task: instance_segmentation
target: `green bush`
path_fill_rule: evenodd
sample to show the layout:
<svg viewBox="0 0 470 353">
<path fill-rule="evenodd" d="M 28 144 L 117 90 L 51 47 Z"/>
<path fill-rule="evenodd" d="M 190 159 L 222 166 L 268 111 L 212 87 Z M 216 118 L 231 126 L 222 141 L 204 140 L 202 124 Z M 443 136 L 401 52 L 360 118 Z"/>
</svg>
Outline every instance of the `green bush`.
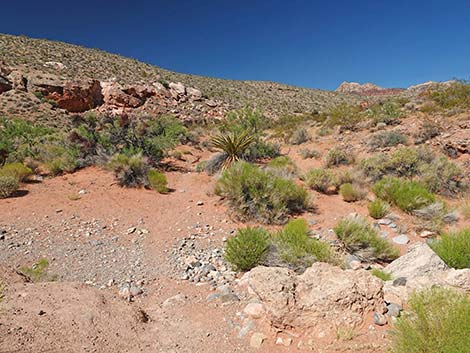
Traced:
<svg viewBox="0 0 470 353">
<path fill-rule="evenodd" d="M 389 273 L 379 269 L 374 268 L 374 269 L 371 270 L 371 274 L 376 277 L 382 280 L 383 281 L 388 281 L 392 279 L 392 275 Z"/>
<path fill-rule="evenodd" d="M 431 99 L 440 107 L 446 109 L 457 108 L 470 108 L 470 85 L 468 81 L 461 80 L 452 83 L 446 86 L 442 86 L 429 94 Z"/>
<path fill-rule="evenodd" d="M 340 186 L 339 192 L 345 202 L 353 202 L 358 201 L 362 199 L 366 196 L 365 192 L 357 187 L 350 183 L 345 183 Z"/>
<path fill-rule="evenodd" d="M 166 176 L 162 173 L 154 169 L 150 169 L 147 174 L 148 182 L 149 186 L 153 189 L 160 193 L 165 194 L 163 193 L 168 193 L 169 189 L 168 190 L 167 184 L 168 184 Z"/>
<path fill-rule="evenodd" d="M 388 166 L 389 169 L 394 171 L 397 176 L 412 176 L 417 174 L 420 161 L 419 155 L 417 150 L 413 148 L 409 147 L 402 147 L 397 150 L 391 155 L 390 162 Z"/>
<path fill-rule="evenodd" d="M 380 219 L 382 218 L 388 213 L 389 207 L 388 203 L 378 198 L 368 204 L 368 208 L 369 214 L 372 218 L 376 219 Z"/>
<path fill-rule="evenodd" d="M 298 152 L 299 156 L 303 159 L 319 158 L 320 157 L 320 153 L 318 151 L 311 149 L 303 149 Z"/>
<path fill-rule="evenodd" d="M 390 125 L 397 123 L 404 113 L 400 111 L 398 102 L 387 102 L 385 103 L 381 103 L 375 104 L 368 108 L 366 112 L 367 116 L 372 119 L 375 124 L 380 123 L 384 123 Z"/>
<path fill-rule="evenodd" d="M 17 163 L 13 163 L 5 164 L 4 166 L 0 168 L 0 176 L 11 176 L 16 178 L 20 181 L 24 181 L 30 176 L 33 174 L 32 170 L 21 163 L 15 162 Z"/>
<path fill-rule="evenodd" d="M 34 282 L 47 281 L 54 281 L 56 278 L 56 276 L 51 276 L 46 272 L 49 266 L 49 262 L 46 258 L 42 258 L 36 263 L 31 267 L 24 267 L 20 268 L 20 273 L 30 278 L 30 280 Z"/>
<path fill-rule="evenodd" d="M 332 108 L 328 113 L 328 118 L 326 122 L 326 126 L 330 127 L 339 126 L 343 129 L 347 130 L 351 130 L 355 129 L 358 123 L 363 120 L 363 116 L 361 113 L 361 108 L 358 106 L 354 106 L 343 103 Z"/>
<path fill-rule="evenodd" d="M 365 175 L 373 181 L 377 181 L 381 179 L 385 175 L 389 172 L 389 158 L 385 153 L 380 153 L 372 156 L 372 157 L 364 159 L 360 161 L 359 166 Z"/>
<path fill-rule="evenodd" d="M 225 249 L 225 258 L 237 271 L 247 271 L 251 269 L 262 262 L 268 251 L 269 247 L 269 236 L 268 232 L 261 228 L 249 228 L 239 229 L 234 237 L 228 239 Z"/>
<path fill-rule="evenodd" d="M 74 149 L 57 145 L 45 145 L 40 147 L 41 151 L 41 159 L 45 164 L 47 168 L 52 175 L 58 175 L 62 173 L 70 173 L 76 170 L 78 166 L 77 157 L 77 153 Z"/>
<path fill-rule="evenodd" d="M 342 242 L 348 251 L 365 254 L 361 257 L 367 257 L 368 260 L 377 260 L 390 261 L 396 259 L 399 255 L 399 251 L 384 239 L 380 237 L 377 230 L 367 223 L 367 221 L 360 217 L 348 217 L 341 220 L 334 228 L 335 233 Z"/>
<path fill-rule="evenodd" d="M 288 142 L 293 145 L 299 145 L 306 142 L 310 140 L 310 137 L 307 130 L 303 127 L 299 127 L 293 132 L 291 137 L 289 138 Z"/>
<path fill-rule="evenodd" d="M 231 206 L 238 214 L 241 218 L 253 220 L 257 220 L 263 223 L 284 223 L 287 219 L 288 215 L 305 210 L 308 206 L 308 194 L 303 188 L 297 185 L 292 181 L 275 175 L 271 172 L 263 170 L 247 162 L 238 162 L 224 172 L 216 185 L 216 193 L 227 198 Z"/>
<path fill-rule="evenodd" d="M 470 299 L 470 295 L 454 290 L 434 287 L 427 290 L 413 294 L 408 302 L 409 312 L 402 313 L 394 327 L 392 337 L 392 353 L 464 353 L 470 351 Z"/>
<path fill-rule="evenodd" d="M 408 140 L 407 136 L 399 132 L 393 131 L 383 131 L 372 135 L 368 143 L 369 148 L 373 150 L 380 148 L 390 147 L 402 144 L 404 145 L 407 144 Z"/>
<path fill-rule="evenodd" d="M 305 184 L 309 187 L 315 190 L 323 193 L 327 193 L 331 191 L 335 192 L 338 186 L 338 180 L 335 174 L 331 170 L 320 168 L 313 168 L 308 171 L 304 177 Z"/>
<path fill-rule="evenodd" d="M 334 261 L 333 252 L 329 244 L 316 239 L 311 238 L 308 236 L 309 230 L 308 225 L 305 219 L 296 219 L 288 222 L 283 229 L 278 232 L 274 235 L 274 241 L 277 247 L 281 259 L 293 265 L 302 265 L 306 267 L 311 266 L 312 263 L 316 261 L 329 262 Z"/>
<path fill-rule="evenodd" d="M 14 176 L 8 175 L 0 175 L 0 198 L 6 198 L 10 196 L 19 188 L 19 184 L 18 180 L 19 179 Z"/>
<path fill-rule="evenodd" d="M 414 136 L 415 140 L 415 144 L 421 144 L 435 137 L 440 135 L 442 128 L 439 123 L 434 122 L 429 120 L 425 120 L 422 125 L 418 131 Z"/>
<path fill-rule="evenodd" d="M 287 178 L 291 178 L 297 175 L 298 169 L 295 163 L 287 156 L 280 156 L 271 160 L 267 165 L 267 169 L 277 175 L 283 177 Z"/>
<path fill-rule="evenodd" d="M 148 167 L 145 158 L 140 154 L 129 156 L 122 154 L 115 154 L 111 159 L 108 164 L 108 166 L 114 173 L 117 179 L 118 179 L 119 185 L 129 187 L 136 187 L 143 186 L 147 185 L 147 175 Z"/>
<path fill-rule="evenodd" d="M 380 198 L 395 205 L 404 211 L 409 212 L 419 209 L 431 204 L 435 201 L 435 196 L 426 189 L 426 187 L 418 182 L 402 179 L 391 177 L 386 177 L 374 184 L 373 188 L 373 192 Z"/>
<path fill-rule="evenodd" d="M 454 163 L 450 161 L 444 156 L 441 156 L 435 159 L 430 163 L 423 164 L 419 166 L 420 181 L 432 192 L 450 196 L 457 194 L 467 187 L 464 182 L 464 175 L 458 166 Z"/>
<path fill-rule="evenodd" d="M 243 160 L 254 162 L 263 159 L 270 158 L 274 158 L 280 155 L 280 145 L 268 141 L 262 140 L 264 139 L 258 137 L 253 144 L 252 144 L 244 151 L 243 156 Z"/>
<path fill-rule="evenodd" d="M 431 247 L 448 266 L 458 269 L 470 268 L 470 227 L 453 233 L 443 234 L 440 240 L 435 241 L 430 244 Z"/>
<path fill-rule="evenodd" d="M 325 157 L 325 166 L 329 168 L 329 167 L 341 165 L 346 165 L 354 163 L 355 159 L 351 152 L 344 149 L 337 147 L 335 147 L 328 151 L 328 152 Z"/>
</svg>

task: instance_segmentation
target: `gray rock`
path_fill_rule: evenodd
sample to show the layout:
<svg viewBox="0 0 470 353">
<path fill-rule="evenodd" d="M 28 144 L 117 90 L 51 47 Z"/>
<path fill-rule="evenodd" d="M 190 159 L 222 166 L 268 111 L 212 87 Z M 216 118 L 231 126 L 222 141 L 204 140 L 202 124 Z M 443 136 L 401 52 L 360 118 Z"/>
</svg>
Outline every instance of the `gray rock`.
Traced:
<svg viewBox="0 0 470 353">
<path fill-rule="evenodd" d="M 381 314 L 382 313 L 375 312 L 373 316 L 374 323 L 379 326 L 385 326 L 383 325 L 387 324 L 387 319 L 385 315 Z"/>
<path fill-rule="evenodd" d="M 386 306 L 387 310 L 387 316 L 393 317 L 397 317 L 399 316 L 401 311 L 402 311 L 402 307 L 400 305 L 393 303 L 391 303 Z"/>
<path fill-rule="evenodd" d="M 407 282 L 407 281 L 406 277 L 399 277 L 393 280 L 393 286 L 397 287 L 398 286 L 405 286 Z"/>
<path fill-rule="evenodd" d="M 404 234 L 402 234 L 393 238 L 392 239 L 393 242 L 400 245 L 405 245 L 409 242 L 409 238 Z"/>
<path fill-rule="evenodd" d="M 383 225 L 388 225 L 392 223 L 393 222 L 389 219 L 383 218 L 385 219 L 380 219 L 378 222 L 378 224 Z"/>
<path fill-rule="evenodd" d="M 235 302 L 240 301 L 240 299 L 236 294 L 232 293 L 228 294 L 221 294 L 219 298 L 219 300 L 223 303 Z"/>
</svg>

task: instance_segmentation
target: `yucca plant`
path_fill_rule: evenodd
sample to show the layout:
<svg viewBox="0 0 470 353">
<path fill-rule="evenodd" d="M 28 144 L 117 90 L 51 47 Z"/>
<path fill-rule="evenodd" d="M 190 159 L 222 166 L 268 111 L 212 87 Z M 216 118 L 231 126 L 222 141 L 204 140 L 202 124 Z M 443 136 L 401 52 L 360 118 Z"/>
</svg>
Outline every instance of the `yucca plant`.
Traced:
<svg viewBox="0 0 470 353">
<path fill-rule="evenodd" d="M 241 159 L 244 152 L 248 147 L 255 142 L 255 137 L 247 132 L 241 133 L 235 133 L 223 134 L 215 136 L 211 138 L 211 143 L 214 148 L 221 150 L 224 154 L 225 158 L 222 164 L 222 169 L 225 169 L 229 167 L 235 162 Z"/>
</svg>

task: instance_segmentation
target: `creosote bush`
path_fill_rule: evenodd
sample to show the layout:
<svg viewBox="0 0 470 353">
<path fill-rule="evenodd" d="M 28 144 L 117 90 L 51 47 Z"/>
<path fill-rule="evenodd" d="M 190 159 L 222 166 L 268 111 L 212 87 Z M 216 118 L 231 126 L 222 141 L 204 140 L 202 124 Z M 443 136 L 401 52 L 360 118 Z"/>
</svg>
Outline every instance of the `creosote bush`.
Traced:
<svg viewBox="0 0 470 353">
<path fill-rule="evenodd" d="M 368 145 L 371 150 L 375 150 L 379 148 L 390 147 L 402 144 L 404 145 L 407 144 L 408 140 L 407 136 L 399 132 L 393 131 L 384 131 L 373 134 L 368 142 Z"/>
<path fill-rule="evenodd" d="M 144 157 L 140 154 L 133 155 L 129 156 L 124 154 L 115 154 L 108 163 L 108 167 L 114 172 L 116 177 L 118 181 L 121 186 L 129 187 L 133 187 L 146 186 L 148 181 L 147 176 L 148 167 Z"/>
<path fill-rule="evenodd" d="M 308 267 L 315 261 L 330 262 L 334 261 L 333 252 L 329 244 L 309 237 L 309 229 L 306 220 L 300 218 L 288 222 L 282 230 L 274 234 L 274 242 L 278 249 L 279 254 L 282 260 L 294 265 Z"/>
<path fill-rule="evenodd" d="M 8 175 L 0 175 L 0 198 L 6 198 L 11 196 L 19 187 L 19 185 L 18 178 L 14 176 Z"/>
<path fill-rule="evenodd" d="M 12 163 L 6 164 L 2 167 L 0 169 L 0 176 L 11 176 L 18 179 L 19 182 L 24 181 L 30 176 L 33 174 L 32 170 L 21 163 L 15 162 L 17 163 Z"/>
<path fill-rule="evenodd" d="M 336 192 L 338 185 L 338 179 L 336 175 L 331 170 L 320 168 L 313 168 L 308 171 L 304 177 L 305 183 L 308 187 L 313 189 L 322 193 Z"/>
<path fill-rule="evenodd" d="M 226 197 L 234 210 L 242 219 L 252 220 L 256 220 L 263 223 L 284 223 L 289 215 L 299 212 L 308 208 L 308 193 L 300 186 L 296 185 L 293 181 L 277 176 L 270 171 L 262 170 L 258 167 L 246 162 L 237 162 L 231 167 L 223 172 L 222 176 L 217 182 L 215 191 L 218 195 Z"/>
<path fill-rule="evenodd" d="M 380 237 L 377 230 L 370 225 L 366 220 L 360 217 L 346 217 L 339 222 L 334 228 L 334 232 L 342 242 L 347 250 L 360 255 L 360 256 L 369 260 L 376 260 L 391 261 L 395 259 L 399 256 L 399 252 L 397 248 L 393 247 L 388 241 Z"/>
<path fill-rule="evenodd" d="M 305 128 L 301 127 L 299 127 L 293 132 L 291 137 L 290 137 L 288 142 L 293 145 L 299 145 L 304 143 L 310 140 L 310 136 Z"/>
<path fill-rule="evenodd" d="M 364 198 L 366 195 L 365 191 L 360 189 L 356 186 L 350 183 L 345 183 L 345 184 L 340 185 L 339 192 L 345 202 L 353 202 L 358 201 Z"/>
<path fill-rule="evenodd" d="M 295 163 L 287 156 L 280 156 L 271 160 L 267 165 L 267 169 L 273 173 L 279 176 L 287 178 L 291 178 L 297 175 L 298 169 Z"/>
<path fill-rule="evenodd" d="M 150 169 L 147 174 L 148 182 L 149 186 L 153 189 L 160 193 L 165 194 L 163 193 L 168 193 L 169 190 L 167 185 L 168 183 L 166 176 L 161 172 L 158 171 L 154 169 Z"/>
<path fill-rule="evenodd" d="M 369 214 L 372 218 L 376 219 L 380 219 L 384 217 L 388 212 L 389 208 L 389 204 L 381 199 L 378 198 L 368 204 L 368 208 Z"/>
<path fill-rule="evenodd" d="M 391 177 L 386 177 L 374 184 L 373 191 L 376 195 L 378 197 L 386 201 L 394 204 L 405 212 L 411 212 L 431 204 L 435 201 L 435 196 L 427 190 L 427 188 L 419 182 Z"/>
<path fill-rule="evenodd" d="M 440 353 L 447 352 L 452 353 L 469 352 L 470 342 L 470 300 L 470 295 L 455 290 L 436 287 L 413 294 L 408 302 L 409 311 L 401 314 L 392 332 L 392 353 Z"/>
<path fill-rule="evenodd" d="M 237 271 L 247 271 L 260 264 L 267 253 L 269 248 L 269 233 L 265 230 L 261 228 L 249 228 L 239 229 L 236 235 L 227 241 L 225 249 L 225 258 Z"/>
<path fill-rule="evenodd" d="M 363 119 L 363 115 L 361 113 L 361 108 L 358 106 L 354 106 L 343 103 L 332 108 L 328 113 L 328 118 L 325 124 L 329 127 L 339 126 L 345 130 L 354 130 L 359 122 Z"/>
<path fill-rule="evenodd" d="M 443 234 L 440 239 L 431 243 L 430 246 L 448 266 L 458 269 L 470 268 L 470 227 L 456 232 Z"/>
<path fill-rule="evenodd" d="M 353 164 L 355 160 L 353 154 L 345 149 L 337 147 L 335 147 L 328 151 L 328 152 L 325 157 L 325 166 L 329 168 L 329 167 L 341 165 L 346 165 Z"/>
<path fill-rule="evenodd" d="M 303 149 L 298 152 L 299 156 L 303 159 L 319 158 L 320 157 L 320 153 L 318 151 L 311 149 Z"/>
</svg>

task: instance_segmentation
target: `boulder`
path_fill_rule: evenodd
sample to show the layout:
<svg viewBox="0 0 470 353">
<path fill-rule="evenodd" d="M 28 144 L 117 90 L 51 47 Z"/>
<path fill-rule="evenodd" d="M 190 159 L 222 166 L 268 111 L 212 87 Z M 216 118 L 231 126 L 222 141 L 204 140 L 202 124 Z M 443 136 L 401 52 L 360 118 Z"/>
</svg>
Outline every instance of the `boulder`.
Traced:
<svg viewBox="0 0 470 353">
<path fill-rule="evenodd" d="M 122 89 L 120 85 L 114 82 L 102 82 L 102 87 L 103 100 L 105 104 L 109 106 L 120 107 L 126 107 L 135 108 L 140 106 L 144 103 L 141 99 L 137 97 L 127 93 Z M 134 92 L 135 91 L 129 91 Z"/>
<path fill-rule="evenodd" d="M 11 90 L 13 87 L 12 83 L 4 76 L 0 75 L 0 94 L 2 94 L 4 92 Z"/>
<path fill-rule="evenodd" d="M 174 92 L 176 96 L 182 96 L 186 94 L 186 90 L 185 86 L 181 83 L 173 83 L 173 82 L 169 84 L 170 91 L 172 92 L 172 96 Z"/>
<path fill-rule="evenodd" d="M 59 108 L 75 113 L 84 112 L 103 104 L 103 96 L 100 82 L 96 80 L 89 81 L 78 81 L 68 82 L 63 88 L 63 94 L 57 93 L 51 93 L 46 98 L 55 100 Z"/>
<path fill-rule="evenodd" d="M 247 281 L 249 291 L 262 303 L 266 313 L 266 317 L 273 326 L 281 328 L 289 327 L 310 328 L 329 322 L 333 322 L 337 324 L 357 325 L 361 323 L 365 314 L 372 311 L 384 312 L 384 306 L 382 290 L 382 282 L 364 270 L 343 270 L 337 267 L 324 263 L 315 263 L 302 274 L 298 275 L 288 269 L 276 267 L 258 267 L 250 271 Z"/>
<path fill-rule="evenodd" d="M 26 77 L 19 71 L 13 71 L 9 74 L 8 78 L 12 83 L 13 89 L 23 91 L 27 91 L 28 81 L 27 77 Z"/>
<path fill-rule="evenodd" d="M 49 61 L 44 63 L 44 67 L 48 67 L 57 70 L 62 70 L 67 68 L 65 64 L 59 62 Z"/>
<path fill-rule="evenodd" d="M 191 100 L 196 101 L 200 101 L 202 98 L 202 93 L 200 90 L 193 88 L 189 87 L 186 89 L 188 96 L 189 96 Z"/>
<path fill-rule="evenodd" d="M 393 278 L 402 277 L 406 277 L 408 282 L 413 278 L 431 275 L 432 276 L 440 272 L 448 269 L 448 267 L 432 249 L 425 243 L 419 243 L 411 246 L 406 254 L 398 258 L 385 267 L 385 271 L 392 274 Z"/>
</svg>

